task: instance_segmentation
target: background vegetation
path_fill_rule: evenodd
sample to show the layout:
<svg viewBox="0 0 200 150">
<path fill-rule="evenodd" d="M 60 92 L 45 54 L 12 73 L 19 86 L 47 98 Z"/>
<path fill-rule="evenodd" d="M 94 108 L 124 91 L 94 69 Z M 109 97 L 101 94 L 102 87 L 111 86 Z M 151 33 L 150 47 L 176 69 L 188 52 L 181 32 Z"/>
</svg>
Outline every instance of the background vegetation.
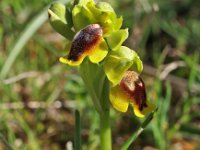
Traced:
<svg viewBox="0 0 200 150">
<path fill-rule="evenodd" d="M 94 108 L 81 80 L 76 69 L 59 63 L 58 58 L 62 55 L 65 44 L 65 39 L 52 30 L 47 20 L 47 13 L 46 9 L 53 0 L 45 0 L 41 1 L 35 0 L 30 1 L 24 0 L 1 0 L 0 5 L 0 90 L 0 150 L 12 149 L 17 150 L 56 150 L 71 149 L 73 143 L 75 122 L 74 115 L 74 110 L 79 109 L 81 113 L 83 145 L 83 149 L 98 149 L 98 115 L 94 112 Z M 148 127 L 132 145 L 131 149 L 138 150 L 157 149 L 162 150 L 166 149 L 177 150 L 198 150 L 200 142 L 200 49 L 200 2 L 193 0 L 125 0 L 121 1 L 107 0 L 115 9 L 118 15 L 123 15 L 124 21 L 124 28 L 128 27 L 131 35 L 125 44 L 138 52 L 144 63 L 144 70 L 142 75 L 147 87 L 147 92 L 148 98 L 155 102 L 159 107 L 158 111 L 152 123 Z M 113 108 L 111 114 L 112 115 L 113 147 L 117 150 L 136 129 L 142 121 L 134 116 L 131 109 L 126 114 L 117 113 Z"/>
</svg>

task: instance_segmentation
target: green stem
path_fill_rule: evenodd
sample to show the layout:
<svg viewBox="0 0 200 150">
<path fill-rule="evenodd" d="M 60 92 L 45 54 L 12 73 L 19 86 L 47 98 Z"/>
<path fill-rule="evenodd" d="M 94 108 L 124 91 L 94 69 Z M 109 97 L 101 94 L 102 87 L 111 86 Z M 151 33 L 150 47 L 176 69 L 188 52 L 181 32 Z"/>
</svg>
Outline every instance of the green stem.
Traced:
<svg viewBox="0 0 200 150">
<path fill-rule="evenodd" d="M 100 139 L 101 143 L 100 144 L 101 150 L 111 150 L 112 148 L 111 132 L 110 123 L 110 114 L 109 110 L 110 106 L 109 99 L 109 82 L 104 73 L 102 66 L 96 64 L 92 64 L 88 59 L 84 60 L 79 69 L 84 82 L 85 82 L 86 87 L 93 101 L 94 105 L 96 109 L 99 114 L 100 118 Z"/>
<path fill-rule="evenodd" d="M 103 88 L 102 95 L 100 99 L 101 105 L 103 111 L 104 112 L 100 114 L 100 138 L 101 142 L 100 144 L 101 150 L 111 150 L 112 148 L 112 140 L 111 135 L 110 118 L 110 110 L 109 95 L 108 97 L 109 93 L 109 81 L 105 77 Z"/>
<path fill-rule="evenodd" d="M 109 108 L 106 113 L 105 111 L 105 114 L 101 115 L 100 116 L 100 135 L 101 145 L 100 143 L 101 150 L 111 150 L 112 148 L 111 130 L 110 125 L 110 121 Z"/>
</svg>

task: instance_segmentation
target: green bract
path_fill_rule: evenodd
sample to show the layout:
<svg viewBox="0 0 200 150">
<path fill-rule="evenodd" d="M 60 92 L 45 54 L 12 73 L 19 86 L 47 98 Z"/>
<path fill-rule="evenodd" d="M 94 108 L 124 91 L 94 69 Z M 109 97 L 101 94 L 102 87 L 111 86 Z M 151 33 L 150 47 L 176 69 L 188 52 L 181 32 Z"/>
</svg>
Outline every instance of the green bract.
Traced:
<svg viewBox="0 0 200 150">
<path fill-rule="evenodd" d="M 51 25 L 54 29 L 56 31 L 66 38 L 71 40 L 75 33 L 71 30 L 70 26 L 72 26 L 72 21 L 71 23 L 70 16 L 71 18 L 70 14 L 66 8 L 63 4 L 57 3 L 56 2 L 52 4 L 48 10 L 48 14 L 50 23 Z"/>
<path fill-rule="evenodd" d="M 104 35 L 106 35 L 112 32 L 112 31 L 119 30 L 122 24 L 122 17 L 118 19 L 114 11 L 111 6 L 107 3 L 103 2 L 98 3 L 100 4 L 95 4 L 93 0 L 81 0 L 79 4 L 74 7 L 72 11 L 72 17 L 74 25 L 75 30 L 78 31 L 90 24 L 94 24 L 95 23 L 99 24 L 102 28 L 104 32 Z"/>
<path fill-rule="evenodd" d="M 120 48 L 115 51 L 111 51 L 109 55 L 105 60 L 104 63 L 104 69 L 105 73 L 110 81 L 111 81 L 113 85 L 115 85 L 119 83 L 123 77 L 125 73 L 128 69 L 134 69 L 135 71 L 139 73 L 142 71 L 143 67 L 142 62 L 136 52 L 132 50 L 127 47 L 123 46 L 120 47 Z"/>
</svg>

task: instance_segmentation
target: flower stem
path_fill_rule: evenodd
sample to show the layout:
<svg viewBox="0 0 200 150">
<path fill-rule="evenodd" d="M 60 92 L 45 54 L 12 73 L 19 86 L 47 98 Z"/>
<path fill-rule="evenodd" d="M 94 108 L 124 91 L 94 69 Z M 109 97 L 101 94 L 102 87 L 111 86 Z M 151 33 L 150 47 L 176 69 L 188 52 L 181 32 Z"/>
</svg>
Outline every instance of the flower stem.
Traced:
<svg viewBox="0 0 200 150">
<path fill-rule="evenodd" d="M 110 123 L 110 121 L 109 108 L 106 113 L 105 111 L 105 114 L 100 115 L 100 138 L 101 142 L 100 144 L 101 150 L 111 150 L 112 148 L 111 132 Z"/>
<path fill-rule="evenodd" d="M 100 99 L 101 105 L 103 111 L 104 112 L 100 114 L 100 138 L 101 142 L 100 144 L 101 150 L 112 150 L 112 140 L 111 135 L 110 118 L 110 110 L 109 95 L 108 97 L 109 93 L 109 83 L 107 79 L 108 78 L 105 78 L 103 87 L 102 96 Z"/>
<path fill-rule="evenodd" d="M 101 150 L 112 150 L 111 127 L 110 129 L 110 115 L 109 108 L 110 110 L 109 95 L 109 82 L 104 73 L 102 66 L 97 66 L 96 64 L 92 64 L 92 63 L 86 60 L 84 60 L 79 69 L 80 69 L 80 73 L 82 77 L 88 91 L 93 101 L 94 105 L 96 109 L 99 114 L 100 118 L 100 144 Z"/>
</svg>

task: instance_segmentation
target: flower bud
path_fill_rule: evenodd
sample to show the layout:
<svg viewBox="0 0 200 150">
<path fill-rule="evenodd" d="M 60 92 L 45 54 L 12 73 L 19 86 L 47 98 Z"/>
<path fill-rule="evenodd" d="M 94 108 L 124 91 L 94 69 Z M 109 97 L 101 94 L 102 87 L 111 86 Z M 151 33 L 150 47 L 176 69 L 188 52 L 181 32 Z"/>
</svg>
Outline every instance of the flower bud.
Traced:
<svg viewBox="0 0 200 150">
<path fill-rule="evenodd" d="M 73 8 L 72 13 L 72 17 L 74 25 L 75 30 L 78 31 L 90 24 L 92 24 L 99 23 L 102 28 L 104 32 L 104 35 L 108 35 L 112 32 L 116 30 L 119 30 L 122 24 L 122 17 L 118 18 L 111 6 L 108 3 L 104 2 L 100 2 L 99 4 L 95 4 L 93 0 L 85 0 L 81 1 Z"/>
<path fill-rule="evenodd" d="M 68 39 L 72 39 L 74 35 L 74 33 L 70 28 L 66 19 L 66 15 L 69 15 L 69 13 L 67 13 L 66 7 L 62 4 L 58 3 L 54 2 L 56 3 L 51 4 L 50 9 L 49 7 L 48 12 L 49 20 L 51 25 L 54 29 L 56 31 Z"/>
</svg>

